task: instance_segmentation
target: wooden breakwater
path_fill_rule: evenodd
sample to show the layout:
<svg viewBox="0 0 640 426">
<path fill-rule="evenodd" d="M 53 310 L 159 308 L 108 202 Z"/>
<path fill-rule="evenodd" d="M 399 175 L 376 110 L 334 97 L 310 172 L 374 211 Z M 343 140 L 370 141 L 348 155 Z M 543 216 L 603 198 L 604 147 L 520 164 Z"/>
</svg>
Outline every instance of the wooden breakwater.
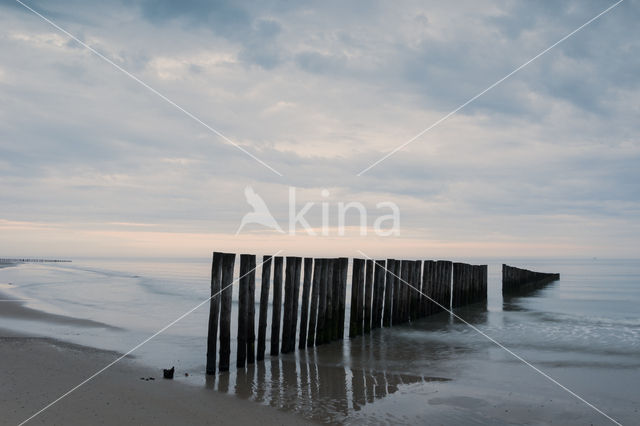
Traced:
<svg viewBox="0 0 640 426">
<path fill-rule="evenodd" d="M 269 300 L 272 293 L 271 308 L 270 356 L 320 345 L 343 339 L 348 326 L 348 337 L 353 338 L 368 333 L 377 328 L 402 324 L 457 307 L 484 301 L 487 297 L 487 265 L 471 265 L 443 260 L 352 259 L 349 279 L 349 258 L 313 258 L 266 256 L 257 264 L 255 255 L 240 254 L 239 277 L 233 280 L 236 254 L 215 252 L 212 260 L 211 293 L 208 333 L 206 374 L 215 374 L 217 361 L 219 372 L 228 371 L 230 367 L 232 286 L 237 282 L 239 287 L 238 308 L 236 366 L 241 368 L 265 358 Z M 255 280 L 258 268 L 261 274 L 261 282 L 257 331 L 256 337 Z M 346 315 L 348 293 L 350 298 L 348 325 Z"/>
<path fill-rule="evenodd" d="M 515 294 L 534 290 L 552 282 L 560 279 L 560 274 L 556 273 L 546 273 L 527 270 L 503 264 L 502 267 L 502 290 L 503 294 Z"/>
</svg>

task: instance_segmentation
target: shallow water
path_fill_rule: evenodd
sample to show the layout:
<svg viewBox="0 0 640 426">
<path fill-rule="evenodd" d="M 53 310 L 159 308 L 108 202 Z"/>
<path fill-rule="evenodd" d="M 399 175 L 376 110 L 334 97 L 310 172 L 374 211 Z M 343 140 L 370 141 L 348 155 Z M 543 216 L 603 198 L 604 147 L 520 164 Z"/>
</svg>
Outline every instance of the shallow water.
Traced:
<svg viewBox="0 0 640 426">
<path fill-rule="evenodd" d="M 205 378 L 204 369 L 208 307 L 207 303 L 132 353 L 142 362 L 157 368 L 175 365 L 179 380 L 299 413 L 309 418 L 330 422 L 394 424 L 549 424 L 611 424 L 608 419 L 458 319 L 443 313 L 403 326 L 377 330 L 364 337 L 342 341 L 266 360 L 246 370 L 234 370 L 235 350 L 232 346 L 232 373 Z M 613 418 L 625 424 L 639 424 L 640 366 L 640 260 L 546 260 L 512 259 L 505 263 L 541 271 L 561 273 L 561 280 L 524 297 L 503 299 L 500 290 L 500 263 L 490 259 L 464 259 L 471 263 L 489 263 L 489 300 L 484 304 L 457 309 L 456 314 Z M 2 326 L 101 348 L 125 352 L 209 297 L 210 260 L 150 260 L 82 259 L 69 264 L 25 264 L 0 270 L 0 291 L 9 296 L 27 299 L 26 306 L 52 313 L 99 321 L 122 330 L 2 318 Z M 232 316 L 232 343 L 235 335 L 235 310 Z"/>
</svg>

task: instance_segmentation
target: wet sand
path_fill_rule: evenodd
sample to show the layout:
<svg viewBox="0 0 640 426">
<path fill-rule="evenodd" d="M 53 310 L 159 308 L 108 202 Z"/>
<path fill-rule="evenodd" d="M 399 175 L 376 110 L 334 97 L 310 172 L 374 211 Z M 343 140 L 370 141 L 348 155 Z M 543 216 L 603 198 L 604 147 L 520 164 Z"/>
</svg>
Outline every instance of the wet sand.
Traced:
<svg viewBox="0 0 640 426">
<path fill-rule="evenodd" d="M 2 300 L 0 307 L 0 317 L 4 317 L 30 321 L 36 321 L 82 327 L 86 327 L 103 328 L 113 330 L 120 330 L 119 328 L 101 322 L 49 313 L 24 306 L 24 302 L 14 298 L 0 290 L 0 300 Z"/>
<path fill-rule="evenodd" d="M 131 359 L 124 359 L 30 421 L 29 424 L 132 424 L 143 425 L 210 424 L 254 424 L 258 421 L 263 424 L 294 425 L 310 423 L 299 416 L 202 388 L 182 384 L 175 380 L 162 379 L 162 372 L 141 366 Z M 46 338 L 22 336 L 0 329 L 0 357 L 3 361 L 3 367 L 0 371 L 0 396 L 3 424 L 19 424 L 88 377 L 117 358 L 119 354 L 66 343 Z M 155 380 L 140 380 L 143 378 L 155 377 Z"/>
</svg>

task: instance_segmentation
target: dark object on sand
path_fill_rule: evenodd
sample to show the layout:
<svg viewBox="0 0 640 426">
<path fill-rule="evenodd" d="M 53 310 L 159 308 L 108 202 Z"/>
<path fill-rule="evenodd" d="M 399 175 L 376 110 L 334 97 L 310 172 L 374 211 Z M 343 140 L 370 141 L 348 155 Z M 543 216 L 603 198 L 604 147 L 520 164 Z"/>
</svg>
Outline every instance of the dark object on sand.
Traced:
<svg viewBox="0 0 640 426">
<path fill-rule="evenodd" d="M 170 368 L 172 369 L 163 369 L 163 375 L 165 379 L 173 379 L 174 375 L 175 367 Z"/>
</svg>

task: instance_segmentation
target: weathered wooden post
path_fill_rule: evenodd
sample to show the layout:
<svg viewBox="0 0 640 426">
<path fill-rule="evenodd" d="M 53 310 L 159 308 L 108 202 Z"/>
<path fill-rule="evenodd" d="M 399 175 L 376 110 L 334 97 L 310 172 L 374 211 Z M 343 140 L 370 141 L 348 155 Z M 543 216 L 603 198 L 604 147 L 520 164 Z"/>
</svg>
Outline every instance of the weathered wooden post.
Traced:
<svg viewBox="0 0 640 426">
<path fill-rule="evenodd" d="M 394 316 L 395 323 L 392 322 L 392 325 L 400 324 L 401 314 L 400 310 L 401 306 L 402 291 L 403 284 L 401 283 L 402 267 L 402 260 L 397 260 L 395 265 L 395 269 L 394 273 L 396 278 L 394 284 L 394 297 L 396 300 L 397 305 L 393 305 L 393 311 L 392 315 Z M 396 315 L 398 319 L 395 319 Z"/>
<path fill-rule="evenodd" d="M 338 335 L 338 339 L 342 340 L 344 338 L 345 328 L 346 297 L 347 286 L 348 272 L 348 267 L 349 259 L 343 257 L 338 260 L 339 265 L 340 293 L 339 305 L 340 313 L 339 318 Z"/>
<path fill-rule="evenodd" d="M 340 259 L 337 258 L 332 260 L 334 265 L 333 270 L 333 290 L 332 292 L 333 296 L 333 300 L 332 307 L 333 313 L 332 320 L 331 341 L 339 340 L 339 327 L 344 327 L 339 325 L 341 316 L 340 313 L 341 285 Z"/>
<path fill-rule="evenodd" d="M 358 323 L 359 319 L 358 310 L 359 306 L 358 297 L 359 286 L 358 284 L 362 276 L 362 269 L 364 266 L 364 260 L 355 258 L 354 257 L 352 270 L 351 291 L 350 318 L 349 337 L 352 338 L 358 336 L 359 332 Z"/>
<path fill-rule="evenodd" d="M 478 302 L 482 300 L 481 295 L 481 279 L 482 265 L 473 265 L 473 283 L 472 302 L 474 303 Z"/>
<path fill-rule="evenodd" d="M 406 317 L 407 321 L 413 321 L 415 318 L 415 314 L 414 307 L 415 309 L 414 300 L 415 296 L 419 294 L 413 289 L 416 288 L 416 280 L 415 261 L 409 261 L 408 267 L 409 269 L 409 284 L 407 287 L 407 313 Z"/>
<path fill-rule="evenodd" d="M 401 290 L 402 285 L 401 280 L 402 260 L 398 259 L 395 263 L 393 272 L 395 278 L 393 282 L 393 289 L 392 312 L 392 325 L 394 326 L 400 323 L 400 312 Z"/>
<path fill-rule="evenodd" d="M 451 288 L 452 272 L 452 261 L 443 261 L 443 283 L 445 290 L 445 294 L 446 302 L 445 306 L 450 307 Z"/>
<path fill-rule="evenodd" d="M 249 321 L 250 281 L 255 278 L 255 255 L 241 254 L 240 257 L 239 298 L 238 317 L 237 344 L 237 368 L 245 368 L 248 346 Z"/>
<path fill-rule="evenodd" d="M 462 264 L 458 262 L 454 262 L 452 265 L 453 276 L 452 293 L 452 307 L 458 307 L 460 304 L 460 288 L 462 284 Z"/>
<path fill-rule="evenodd" d="M 333 304 L 335 303 L 333 291 L 333 283 L 334 263 L 335 265 L 334 259 L 328 259 L 327 262 L 326 289 L 327 287 L 326 295 L 327 293 L 325 308 L 325 321 L 323 329 L 322 343 L 330 343 L 334 324 L 333 323 Z"/>
<path fill-rule="evenodd" d="M 467 273 L 466 286 L 465 291 L 466 289 L 466 294 L 465 301 L 467 305 L 473 303 L 473 296 L 474 274 L 474 266 L 469 263 L 466 267 Z"/>
<path fill-rule="evenodd" d="M 412 289 L 413 301 L 413 307 L 412 311 L 413 319 L 418 319 L 422 317 L 421 301 L 422 299 L 421 290 L 421 283 L 422 281 L 421 277 L 422 261 L 417 259 L 414 263 L 414 278 L 413 283 L 414 289 Z"/>
<path fill-rule="evenodd" d="M 384 290 L 385 266 L 385 260 L 375 260 L 374 281 L 373 301 L 372 318 L 372 323 L 371 328 L 374 329 L 379 328 L 381 325 Z"/>
<path fill-rule="evenodd" d="M 316 339 L 316 328 L 318 312 L 318 308 L 321 276 L 322 270 L 322 259 L 315 259 L 314 264 L 312 283 L 311 305 L 310 310 L 309 324 L 308 328 L 307 347 L 311 347 L 315 345 Z"/>
<path fill-rule="evenodd" d="M 248 283 L 247 306 L 248 310 L 247 315 L 247 364 L 253 364 L 255 361 L 255 338 L 256 340 L 255 331 L 255 294 L 256 256 L 252 254 L 249 258 L 250 269 L 248 273 Z"/>
<path fill-rule="evenodd" d="M 312 258 L 304 258 L 304 265 L 303 290 L 302 294 L 301 317 L 299 340 L 299 349 L 304 349 L 307 345 L 308 316 L 309 314 L 309 299 L 311 287 L 313 260 Z"/>
<path fill-rule="evenodd" d="M 383 317 L 383 326 L 387 327 L 391 326 L 392 318 L 393 293 L 395 278 L 394 274 L 395 264 L 396 263 L 395 259 L 387 259 L 386 266 L 385 292 L 384 296 Z"/>
<path fill-rule="evenodd" d="M 422 294 L 421 297 L 421 313 L 422 317 L 431 315 L 433 311 L 432 306 L 433 302 L 429 300 L 434 298 L 432 283 L 432 273 L 433 261 L 429 260 L 425 260 L 423 263 L 423 267 L 421 289 Z"/>
<path fill-rule="evenodd" d="M 337 340 L 338 336 L 337 326 L 338 326 L 340 315 L 339 311 L 340 295 L 340 266 L 338 257 L 331 260 L 333 266 L 331 276 L 332 298 L 332 303 L 329 308 L 331 311 L 331 327 L 329 331 L 329 341 Z"/>
<path fill-rule="evenodd" d="M 407 262 L 407 277 L 405 286 L 406 292 L 405 296 L 406 300 L 405 310 L 404 319 L 405 317 L 405 322 L 409 322 L 411 315 L 411 305 L 413 293 L 412 286 L 413 288 L 413 278 L 414 280 L 413 272 L 413 261 L 409 260 Z"/>
<path fill-rule="evenodd" d="M 280 339 L 281 311 L 282 307 L 282 284 L 283 262 L 283 257 L 277 255 L 274 259 L 274 276 L 273 281 L 274 285 L 273 294 L 272 315 L 271 332 L 271 347 L 270 352 L 271 356 L 275 356 L 279 355 Z"/>
<path fill-rule="evenodd" d="M 223 254 L 219 252 L 214 252 L 212 261 L 211 282 L 211 292 L 208 331 L 207 348 L 206 375 L 211 375 L 215 374 L 216 365 L 217 347 L 218 331 L 220 304 L 220 295 L 222 272 L 222 260 Z"/>
<path fill-rule="evenodd" d="M 488 300 L 488 265 L 483 265 L 482 289 L 482 293 L 484 300 Z"/>
<path fill-rule="evenodd" d="M 403 323 L 409 321 L 410 297 L 410 286 L 409 288 L 411 277 L 411 261 L 407 260 L 402 260 L 402 271 L 401 275 L 402 281 L 402 288 L 401 295 L 402 293 L 401 312 L 401 322 Z"/>
<path fill-rule="evenodd" d="M 363 335 L 364 313 L 364 308 L 365 290 L 364 286 L 365 276 L 365 263 L 366 263 L 364 259 L 359 259 L 361 262 L 358 278 L 357 285 L 357 310 L 356 315 L 357 313 L 357 335 Z"/>
<path fill-rule="evenodd" d="M 320 345 L 325 343 L 324 338 L 324 331 L 326 327 L 326 317 L 327 297 L 328 273 L 329 259 L 322 259 L 322 270 L 320 282 L 320 288 L 318 310 L 318 315 L 316 333 L 316 346 Z"/>
<path fill-rule="evenodd" d="M 220 329 L 219 372 L 224 372 L 229 371 L 230 351 L 230 329 L 233 275 L 235 260 L 235 254 L 229 253 L 225 253 L 222 258 L 223 266 L 222 265 L 221 294 L 220 321 Z"/>
<path fill-rule="evenodd" d="M 296 268 L 296 257 L 286 256 L 285 273 L 285 283 L 284 300 L 283 317 L 282 334 L 281 353 L 289 353 L 291 350 L 289 346 L 291 337 L 291 330 L 293 322 L 293 317 L 294 315 L 293 310 L 294 304 L 293 300 L 294 296 L 294 284 Z"/>
<path fill-rule="evenodd" d="M 367 258 L 366 263 L 365 281 L 364 316 L 364 333 L 369 333 L 371 329 L 372 306 L 373 292 L 373 260 Z"/>
<path fill-rule="evenodd" d="M 263 257 L 261 282 L 260 303 L 259 321 L 258 330 L 258 342 L 256 359 L 259 361 L 264 360 L 266 341 L 267 313 L 268 315 L 268 301 L 270 286 L 272 256 L 267 255 Z"/>
<path fill-rule="evenodd" d="M 292 319 L 291 328 L 289 336 L 289 341 L 287 346 L 289 352 L 295 350 L 295 343 L 298 321 L 299 309 L 300 287 L 300 283 L 302 264 L 302 257 L 295 257 L 294 270 L 293 288 L 292 307 Z"/>
</svg>

